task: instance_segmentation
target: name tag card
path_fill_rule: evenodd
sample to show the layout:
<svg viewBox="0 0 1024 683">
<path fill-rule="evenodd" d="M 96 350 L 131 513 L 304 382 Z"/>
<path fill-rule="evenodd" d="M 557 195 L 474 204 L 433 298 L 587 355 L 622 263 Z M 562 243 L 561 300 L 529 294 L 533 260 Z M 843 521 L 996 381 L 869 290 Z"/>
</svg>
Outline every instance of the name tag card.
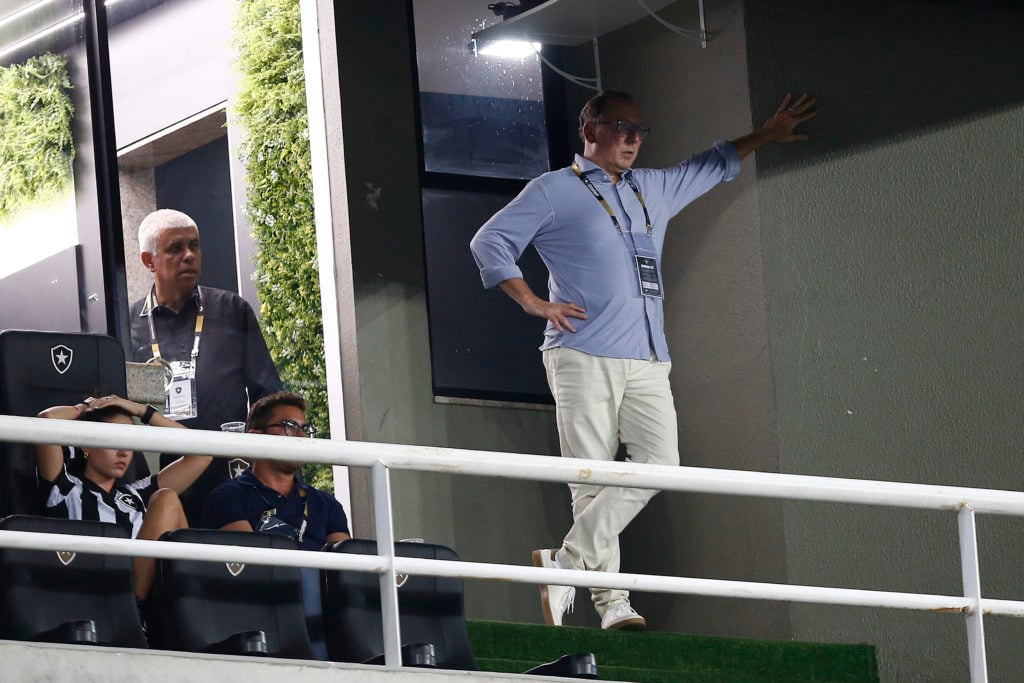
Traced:
<svg viewBox="0 0 1024 683">
<path fill-rule="evenodd" d="M 659 298 L 664 298 L 663 289 L 661 283 L 657 259 L 653 257 L 637 255 L 635 257 L 640 291 L 643 296 Z"/>
<path fill-rule="evenodd" d="M 175 361 L 171 363 L 172 378 L 167 388 L 164 413 L 167 418 L 179 421 L 196 417 L 198 413 L 197 406 L 195 366 L 189 361 Z"/>
</svg>

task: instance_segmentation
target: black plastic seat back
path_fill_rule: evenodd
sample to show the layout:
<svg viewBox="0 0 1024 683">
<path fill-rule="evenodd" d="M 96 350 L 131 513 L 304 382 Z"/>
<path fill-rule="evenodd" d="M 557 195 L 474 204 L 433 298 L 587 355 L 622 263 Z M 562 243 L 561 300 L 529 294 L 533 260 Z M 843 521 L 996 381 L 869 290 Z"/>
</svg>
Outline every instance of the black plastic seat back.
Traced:
<svg viewBox="0 0 1024 683">
<path fill-rule="evenodd" d="M 130 557 L 22 549 L 0 548 L 0 639 L 29 640 L 53 640 L 44 634 L 60 630 L 61 626 L 79 620 L 94 621 L 97 644 L 125 647 L 146 647 L 146 639 L 140 623 L 132 584 L 132 561 Z M 122 538 L 129 537 L 117 524 L 16 515 L 0 520 L 0 530 L 25 531 Z"/>
<path fill-rule="evenodd" d="M 399 578 L 398 590 L 402 646 L 424 643 L 434 644 L 437 668 L 468 670 L 478 670 L 465 623 L 462 579 L 413 575 Z M 363 662 L 383 654 L 383 637 L 379 583 L 379 574 L 342 570 L 322 572 L 322 596 L 328 651 L 333 661 Z M 456 551 L 444 546 L 424 543 L 400 542 L 395 544 L 398 556 L 459 561 Z M 376 540 L 350 539 L 336 544 L 329 549 L 335 552 L 369 555 L 377 555 Z"/>
<path fill-rule="evenodd" d="M 303 659 L 313 659 L 303 608 L 299 568 L 234 563 L 160 559 L 157 563 L 157 573 L 152 604 L 148 614 L 150 641 L 154 647 L 191 652 L 228 652 L 216 644 L 229 642 L 240 634 L 263 631 L 266 639 L 266 654 L 270 656 Z M 295 550 L 299 548 L 294 541 L 280 536 L 248 532 L 194 529 L 181 529 L 164 534 L 162 541 L 200 543 Z"/>
<path fill-rule="evenodd" d="M 126 394 L 126 375 L 124 350 L 116 339 L 103 335 L 7 330 L 0 333 L 0 414 L 33 417 L 49 406 L 75 404 L 88 395 Z M 32 444 L 0 443 L 0 516 L 19 513 L 36 514 L 41 511 L 40 497 L 37 493 L 35 452 Z M 132 482 L 149 474 L 149 469 L 140 453 L 136 455 L 122 479 Z"/>
</svg>

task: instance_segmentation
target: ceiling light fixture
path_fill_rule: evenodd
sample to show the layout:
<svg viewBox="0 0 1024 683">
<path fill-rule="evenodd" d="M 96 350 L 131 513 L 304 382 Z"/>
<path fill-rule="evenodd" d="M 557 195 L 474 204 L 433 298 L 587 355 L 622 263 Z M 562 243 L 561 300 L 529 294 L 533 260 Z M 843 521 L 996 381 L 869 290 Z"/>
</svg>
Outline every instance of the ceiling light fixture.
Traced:
<svg viewBox="0 0 1024 683">
<path fill-rule="evenodd" d="M 504 58 L 511 58 L 522 59 L 539 53 L 542 44 L 534 42 L 511 40 L 501 40 L 487 41 L 480 43 L 474 40 L 469 45 L 470 51 L 477 55 Z"/>
</svg>

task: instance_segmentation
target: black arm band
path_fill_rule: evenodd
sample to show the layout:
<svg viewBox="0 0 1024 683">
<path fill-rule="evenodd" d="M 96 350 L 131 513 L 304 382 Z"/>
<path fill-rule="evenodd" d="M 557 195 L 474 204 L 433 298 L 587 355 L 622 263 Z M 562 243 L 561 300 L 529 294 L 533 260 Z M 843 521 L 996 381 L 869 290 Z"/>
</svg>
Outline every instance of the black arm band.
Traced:
<svg viewBox="0 0 1024 683">
<path fill-rule="evenodd" d="M 152 419 L 155 414 L 157 413 L 157 409 L 151 404 L 147 404 L 146 409 L 144 415 L 140 419 L 141 423 L 148 425 Z"/>
</svg>

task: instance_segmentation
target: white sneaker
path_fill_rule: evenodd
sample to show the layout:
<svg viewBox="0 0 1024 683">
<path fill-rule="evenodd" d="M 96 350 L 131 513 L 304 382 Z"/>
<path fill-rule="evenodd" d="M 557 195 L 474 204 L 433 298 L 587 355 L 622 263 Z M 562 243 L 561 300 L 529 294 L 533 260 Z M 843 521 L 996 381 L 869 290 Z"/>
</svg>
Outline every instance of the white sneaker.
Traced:
<svg viewBox="0 0 1024 683">
<path fill-rule="evenodd" d="M 612 603 L 606 610 L 602 618 L 601 628 L 607 630 L 644 630 L 646 627 L 646 622 L 644 618 L 635 611 L 627 600 L 622 600 Z"/>
<path fill-rule="evenodd" d="M 561 626 L 563 615 L 573 610 L 575 587 L 556 585 L 540 585 L 540 591 L 542 608 L 546 624 Z M 552 568 L 560 568 L 555 560 L 556 549 L 533 550 L 532 555 L 533 565 L 537 567 Z"/>
</svg>

